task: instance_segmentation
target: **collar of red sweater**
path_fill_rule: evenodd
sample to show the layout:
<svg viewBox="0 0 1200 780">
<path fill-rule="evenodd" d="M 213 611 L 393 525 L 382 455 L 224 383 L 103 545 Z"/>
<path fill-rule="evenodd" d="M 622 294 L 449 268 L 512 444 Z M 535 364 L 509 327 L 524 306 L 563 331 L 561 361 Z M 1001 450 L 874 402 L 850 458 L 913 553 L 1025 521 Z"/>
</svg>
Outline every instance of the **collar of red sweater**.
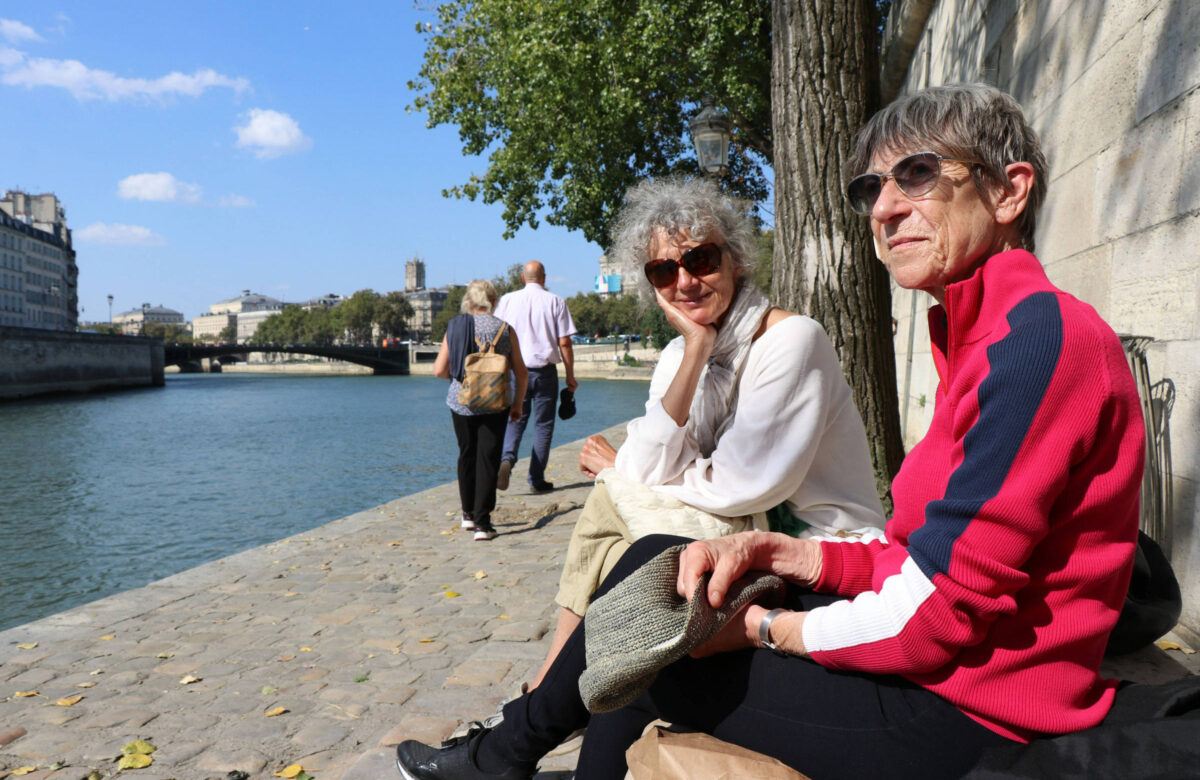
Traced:
<svg viewBox="0 0 1200 780">
<path fill-rule="evenodd" d="M 1031 293 L 1043 291 L 1059 292 L 1049 281 L 1039 259 L 1024 249 L 1013 249 L 993 255 L 978 266 L 969 278 L 947 286 L 944 298 L 946 304 L 932 306 L 928 314 L 931 341 L 944 351 L 956 345 L 969 344 L 987 338 L 1013 307 Z"/>
</svg>

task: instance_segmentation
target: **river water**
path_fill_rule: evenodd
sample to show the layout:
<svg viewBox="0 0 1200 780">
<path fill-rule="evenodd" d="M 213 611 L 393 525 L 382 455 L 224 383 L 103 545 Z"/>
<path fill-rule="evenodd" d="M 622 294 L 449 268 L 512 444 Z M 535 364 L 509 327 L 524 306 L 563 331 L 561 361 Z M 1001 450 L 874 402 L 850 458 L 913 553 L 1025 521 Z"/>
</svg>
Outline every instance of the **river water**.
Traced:
<svg viewBox="0 0 1200 780">
<path fill-rule="evenodd" d="M 0 404 L 0 630 L 168 576 L 193 566 L 308 530 L 330 521 L 455 479 L 456 450 L 446 398 L 447 382 L 430 377 L 227 375 L 167 375 L 166 387 Z M 580 383 L 577 416 L 556 422 L 555 444 L 573 441 L 642 413 L 647 383 L 596 380 Z M 533 431 L 528 431 L 520 455 L 527 458 Z"/>
</svg>

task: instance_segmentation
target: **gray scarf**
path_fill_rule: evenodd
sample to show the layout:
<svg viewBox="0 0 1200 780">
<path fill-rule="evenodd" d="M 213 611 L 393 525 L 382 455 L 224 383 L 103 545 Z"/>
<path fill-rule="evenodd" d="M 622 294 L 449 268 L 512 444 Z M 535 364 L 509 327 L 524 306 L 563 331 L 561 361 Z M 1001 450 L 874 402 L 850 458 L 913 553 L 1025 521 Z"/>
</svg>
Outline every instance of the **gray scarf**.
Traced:
<svg viewBox="0 0 1200 780">
<path fill-rule="evenodd" d="M 737 382 L 756 333 L 771 303 L 746 277 L 742 277 L 721 326 L 718 330 L 715 344 L 706 366 L 701 373 L 690 409 L 688 427 L 698 444 L 703 457 L 709 457 L 715 448 L 718 440 L 733 421 L 736 400 Z"/>
</svg>

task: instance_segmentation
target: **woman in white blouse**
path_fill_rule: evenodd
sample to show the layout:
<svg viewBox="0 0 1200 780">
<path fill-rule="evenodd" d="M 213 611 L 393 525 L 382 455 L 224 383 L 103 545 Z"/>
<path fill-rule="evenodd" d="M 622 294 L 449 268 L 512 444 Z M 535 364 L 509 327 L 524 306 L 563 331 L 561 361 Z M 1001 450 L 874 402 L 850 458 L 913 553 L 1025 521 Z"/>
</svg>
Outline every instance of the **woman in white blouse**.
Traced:
<svg viewBox="0 0 1200 780">
<path fill-rule="evenodd" d="M 759 240 L 754 226 L 744 211 L 708 179 L 648 181 L 631 188 L 614 232 L 614 256 L 641 266 L 668 321 L 680 335 L 664 348 L 651 382 L 645 415 L 630 422 L 626 442 L 617 450 L 600 434 L 586 440 L 580 459 L 581 472 L 598 479 L 574 530 L 556 601 L 561 607 L 551 652 L 533 684 L 534 688 L 585 612 L 592 593 L 635 538 L 654 532 L 705 538 L 753 528 L 767 530 L 766 512 L 785 521 L 771 526 L 798 536 L 841 536 L 880 533 L 884 522 L 862 423 L 831 342 L 817 321 L 772 306 L 750 279 Z"/>
</svg>

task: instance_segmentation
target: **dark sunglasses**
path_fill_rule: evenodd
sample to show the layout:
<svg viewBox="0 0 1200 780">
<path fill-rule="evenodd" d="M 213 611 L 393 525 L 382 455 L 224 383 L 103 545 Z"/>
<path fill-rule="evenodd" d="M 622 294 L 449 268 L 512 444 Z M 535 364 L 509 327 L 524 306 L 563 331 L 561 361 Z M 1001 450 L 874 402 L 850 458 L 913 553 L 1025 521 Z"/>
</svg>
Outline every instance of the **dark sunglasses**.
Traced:
<svg viewBox="0 0 1200 780">
<path fill-rule="evenodd" d="M 659 289 L 672 286 L 677 280 L 679 267 L 682 266 L 692 276 L 710 275 L 720 268 L 722 260 L 722 246 L 709 242 L 689 249 L 682 254 L 679 260 L 662 258 L 649 261 L 644 267 L 645 274 L 652 285 Z"/>
<path fill-rule="evenodd" d="M 909 155 L 897 161 L 890 171 L 883 173 L 864 173 L 850 180 L 846 187 L 846 195 L 854 212 L 861 215 L 870 215 L 887 179 L 891 178 L 904 195 L 915 198 L 926 194 L 932 190 L 940 179 L 941 171 L 940 162 L 946 160 L 970 164 L 983 164 L 976 160 L 947 157 L 928 151 Z"/>
</svg>

